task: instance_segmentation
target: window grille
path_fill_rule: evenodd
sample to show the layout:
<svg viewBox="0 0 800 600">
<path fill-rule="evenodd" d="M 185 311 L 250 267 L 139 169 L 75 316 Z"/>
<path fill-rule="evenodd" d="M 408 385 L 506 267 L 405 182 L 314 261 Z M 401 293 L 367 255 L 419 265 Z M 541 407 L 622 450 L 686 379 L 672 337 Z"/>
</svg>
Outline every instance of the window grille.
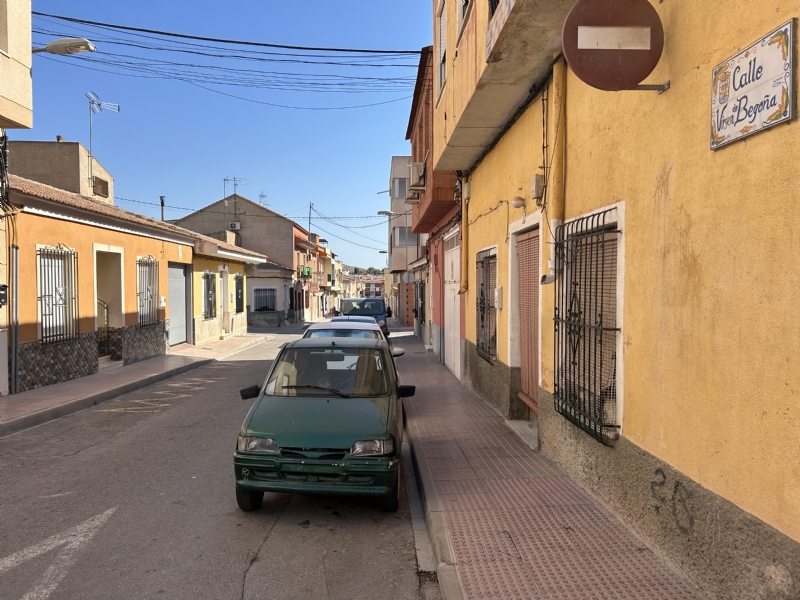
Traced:
<svg viewBox="0 0 800 600">
<path fill-rule="evenodd" d="M 425 308 L 426 304 L 425 300 L 426 290 L 426 286 L 425 281 L 419 281 L 417 284 L 417 311 L 418 319 L 421 324 L 424 324 L 426 320 L 426 315 Z"/>
<path fill-rule="evenodd" d="M 244 312 L 244 277 L 238 274 L 234 276 L 235 292 L 235 310 L 236 314 Z"/>
<path fill-rule="evenodd" d="M 497 354 L 497 310 L 494 305 L 494 294 L 497 283 L 497 258 L 492 249 L 477 254 L 477 265 L 476 282 L 478 286 L 477 311 L 477 352 L 479 356 L 491 362 L 495 361 Z"/>
<path fill-rule="evenodd" d="M 205 319 L 211 319 L 217 317 L 216 287 L 217 277 L 215 272 L 207 271 L 202 274 L 203 280 L 203 292 L 204 304 L 203 315 Z"/>
<path fill-rule="evenodd" d="M 556 231 L 556 259 L 560 276 L 557 282 L 555 316 L 555 408 L 564 417 L 599 441 L 607 445 L 618 436 L 620 426 L 617 411 L 616 379 L 617 359 L 617 337 L 620 330 L 617 324 L 617 252 L 619 232 L 614 209 L 563 224 Z"/>
<path fill-rule="evenodd" d="M 254 312 L 273 312 L 277 310 L 277 287 L 253 287 L 253 307 Z"/>
<path fill-rule="evenodd" d="M 444 86 L 447 74 L 446 62 L 447 58 L 446 47 L 447 12 L 444 0 L 441 4 L 438 16 L 438 27 L 437 38 L 438 48 L 438 76 L 437 91 L 440 92 Z"/>
<path fill-rule="evenodd" d="M 51 344 L 78 338 L 77 292 L 78 274 L 78 254 L 74 250 L 60 246 L 37 249 L 37 258 L 39 273 L 39 307 L 42 344 Z"/>
<path fill-rule="evenodd" d="M 489 0 L 489 19 L 491 20 L 499 7 L 500 1 L 501 0 Z"/>
<path fill-rule="evenodd" d="M 139 326 L 147 326 L 159 323 L 158 312 L 159 288 L 159 265 L 157 260 L 151 256 L 139 258 L 137 262 L 138 286 L 137 294 L 138 302 L 138 322 Z"/>
</svg>

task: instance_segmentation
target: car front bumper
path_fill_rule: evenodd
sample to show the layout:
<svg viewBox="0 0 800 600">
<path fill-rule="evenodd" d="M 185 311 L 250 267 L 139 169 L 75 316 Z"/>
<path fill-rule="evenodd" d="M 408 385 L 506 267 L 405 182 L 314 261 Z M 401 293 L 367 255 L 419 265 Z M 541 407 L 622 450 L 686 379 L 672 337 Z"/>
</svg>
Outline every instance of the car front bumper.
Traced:
<svg viewBox="0 0 800 600">
<path fill-rule="evenodd" d="M 236 452 L 234 458 L 236 484 L 240 489 L 280 493 L 384 496 L 392 492 L 398 477 L 399 456 L 385 457 L 348 458 L 336 462 L 307 459 L 288 459 L 278 456 L 270 457 L 247 454 Z"/>
</svg>

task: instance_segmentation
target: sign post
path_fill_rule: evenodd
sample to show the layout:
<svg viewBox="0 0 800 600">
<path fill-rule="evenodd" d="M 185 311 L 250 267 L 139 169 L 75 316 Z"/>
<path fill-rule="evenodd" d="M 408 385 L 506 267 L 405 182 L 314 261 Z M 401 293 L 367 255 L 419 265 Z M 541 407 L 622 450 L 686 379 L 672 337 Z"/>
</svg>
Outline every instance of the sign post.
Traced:
<svg viewBox="0 0 800 600">
<path fill-rule="evenodd" d="M 607 91 L 619 91 L 631 89 L 665 91 L 669 88 L 669 83 L 661 85 L 639 85 L 656 67 L 663 51 L 664 41 L 664 30 L 658 14 L 648 0 L 579 0 L 566 19 L 562 34 L 562 46 L 567 63 L 578 78 L 593 87 Z"/>
</svg>

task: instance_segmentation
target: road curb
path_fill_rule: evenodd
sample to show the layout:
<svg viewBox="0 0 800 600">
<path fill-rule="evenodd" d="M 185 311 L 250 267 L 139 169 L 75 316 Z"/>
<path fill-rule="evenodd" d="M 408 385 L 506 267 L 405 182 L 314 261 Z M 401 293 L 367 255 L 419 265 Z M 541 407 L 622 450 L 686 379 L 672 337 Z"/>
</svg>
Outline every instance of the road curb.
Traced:
<svg viewBox="0 0 800 600">
<path fill-rule="evenodd" d="M 81 398 L 8 421 L 0 424 L 0 438 L 6 437 L 10 435 L 84 410 L 126 394 L 149 386 L 207 365 L 215 361 L 215 359 L 200 359 L 194 362 L 143 378 L 137 381 L 125 384 L 121 386 Z"/>
<path fill-rule="evenodd" d="M 406 407 L 406 428 L 411 455 L 421 499 L 426 525 L 437 565 L 437 575 L 443 600 L 463 600 L 464 596 L 457 570 L 455 557 L 451 543 L 445 515 L 428 463 L 420 436 L 413 417 L 413 411 Z"/>
</svg>

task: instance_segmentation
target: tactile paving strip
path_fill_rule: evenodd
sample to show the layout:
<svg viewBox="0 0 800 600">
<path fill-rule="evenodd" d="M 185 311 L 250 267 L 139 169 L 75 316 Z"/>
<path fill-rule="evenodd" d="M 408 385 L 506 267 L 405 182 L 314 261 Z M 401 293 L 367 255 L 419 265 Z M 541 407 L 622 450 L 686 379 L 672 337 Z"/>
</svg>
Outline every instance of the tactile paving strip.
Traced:
<svg viewBox="0 0 800 600">
<path fill-rule="evenodd" d="M 398 363 L 404 380 L 418 385 L 418 395 L 408 402 L 434 474 L 435 485 L 442 501 L 465 599 L 586 600 L 688 600 L 695 598 L 687 587 L 606 509 L 542 455 L 529 449 L 486 403 L 452 379 L 452 385 L 441 384 L 450 374 L 427 355 L 410 352 Z"/>
</svg>

